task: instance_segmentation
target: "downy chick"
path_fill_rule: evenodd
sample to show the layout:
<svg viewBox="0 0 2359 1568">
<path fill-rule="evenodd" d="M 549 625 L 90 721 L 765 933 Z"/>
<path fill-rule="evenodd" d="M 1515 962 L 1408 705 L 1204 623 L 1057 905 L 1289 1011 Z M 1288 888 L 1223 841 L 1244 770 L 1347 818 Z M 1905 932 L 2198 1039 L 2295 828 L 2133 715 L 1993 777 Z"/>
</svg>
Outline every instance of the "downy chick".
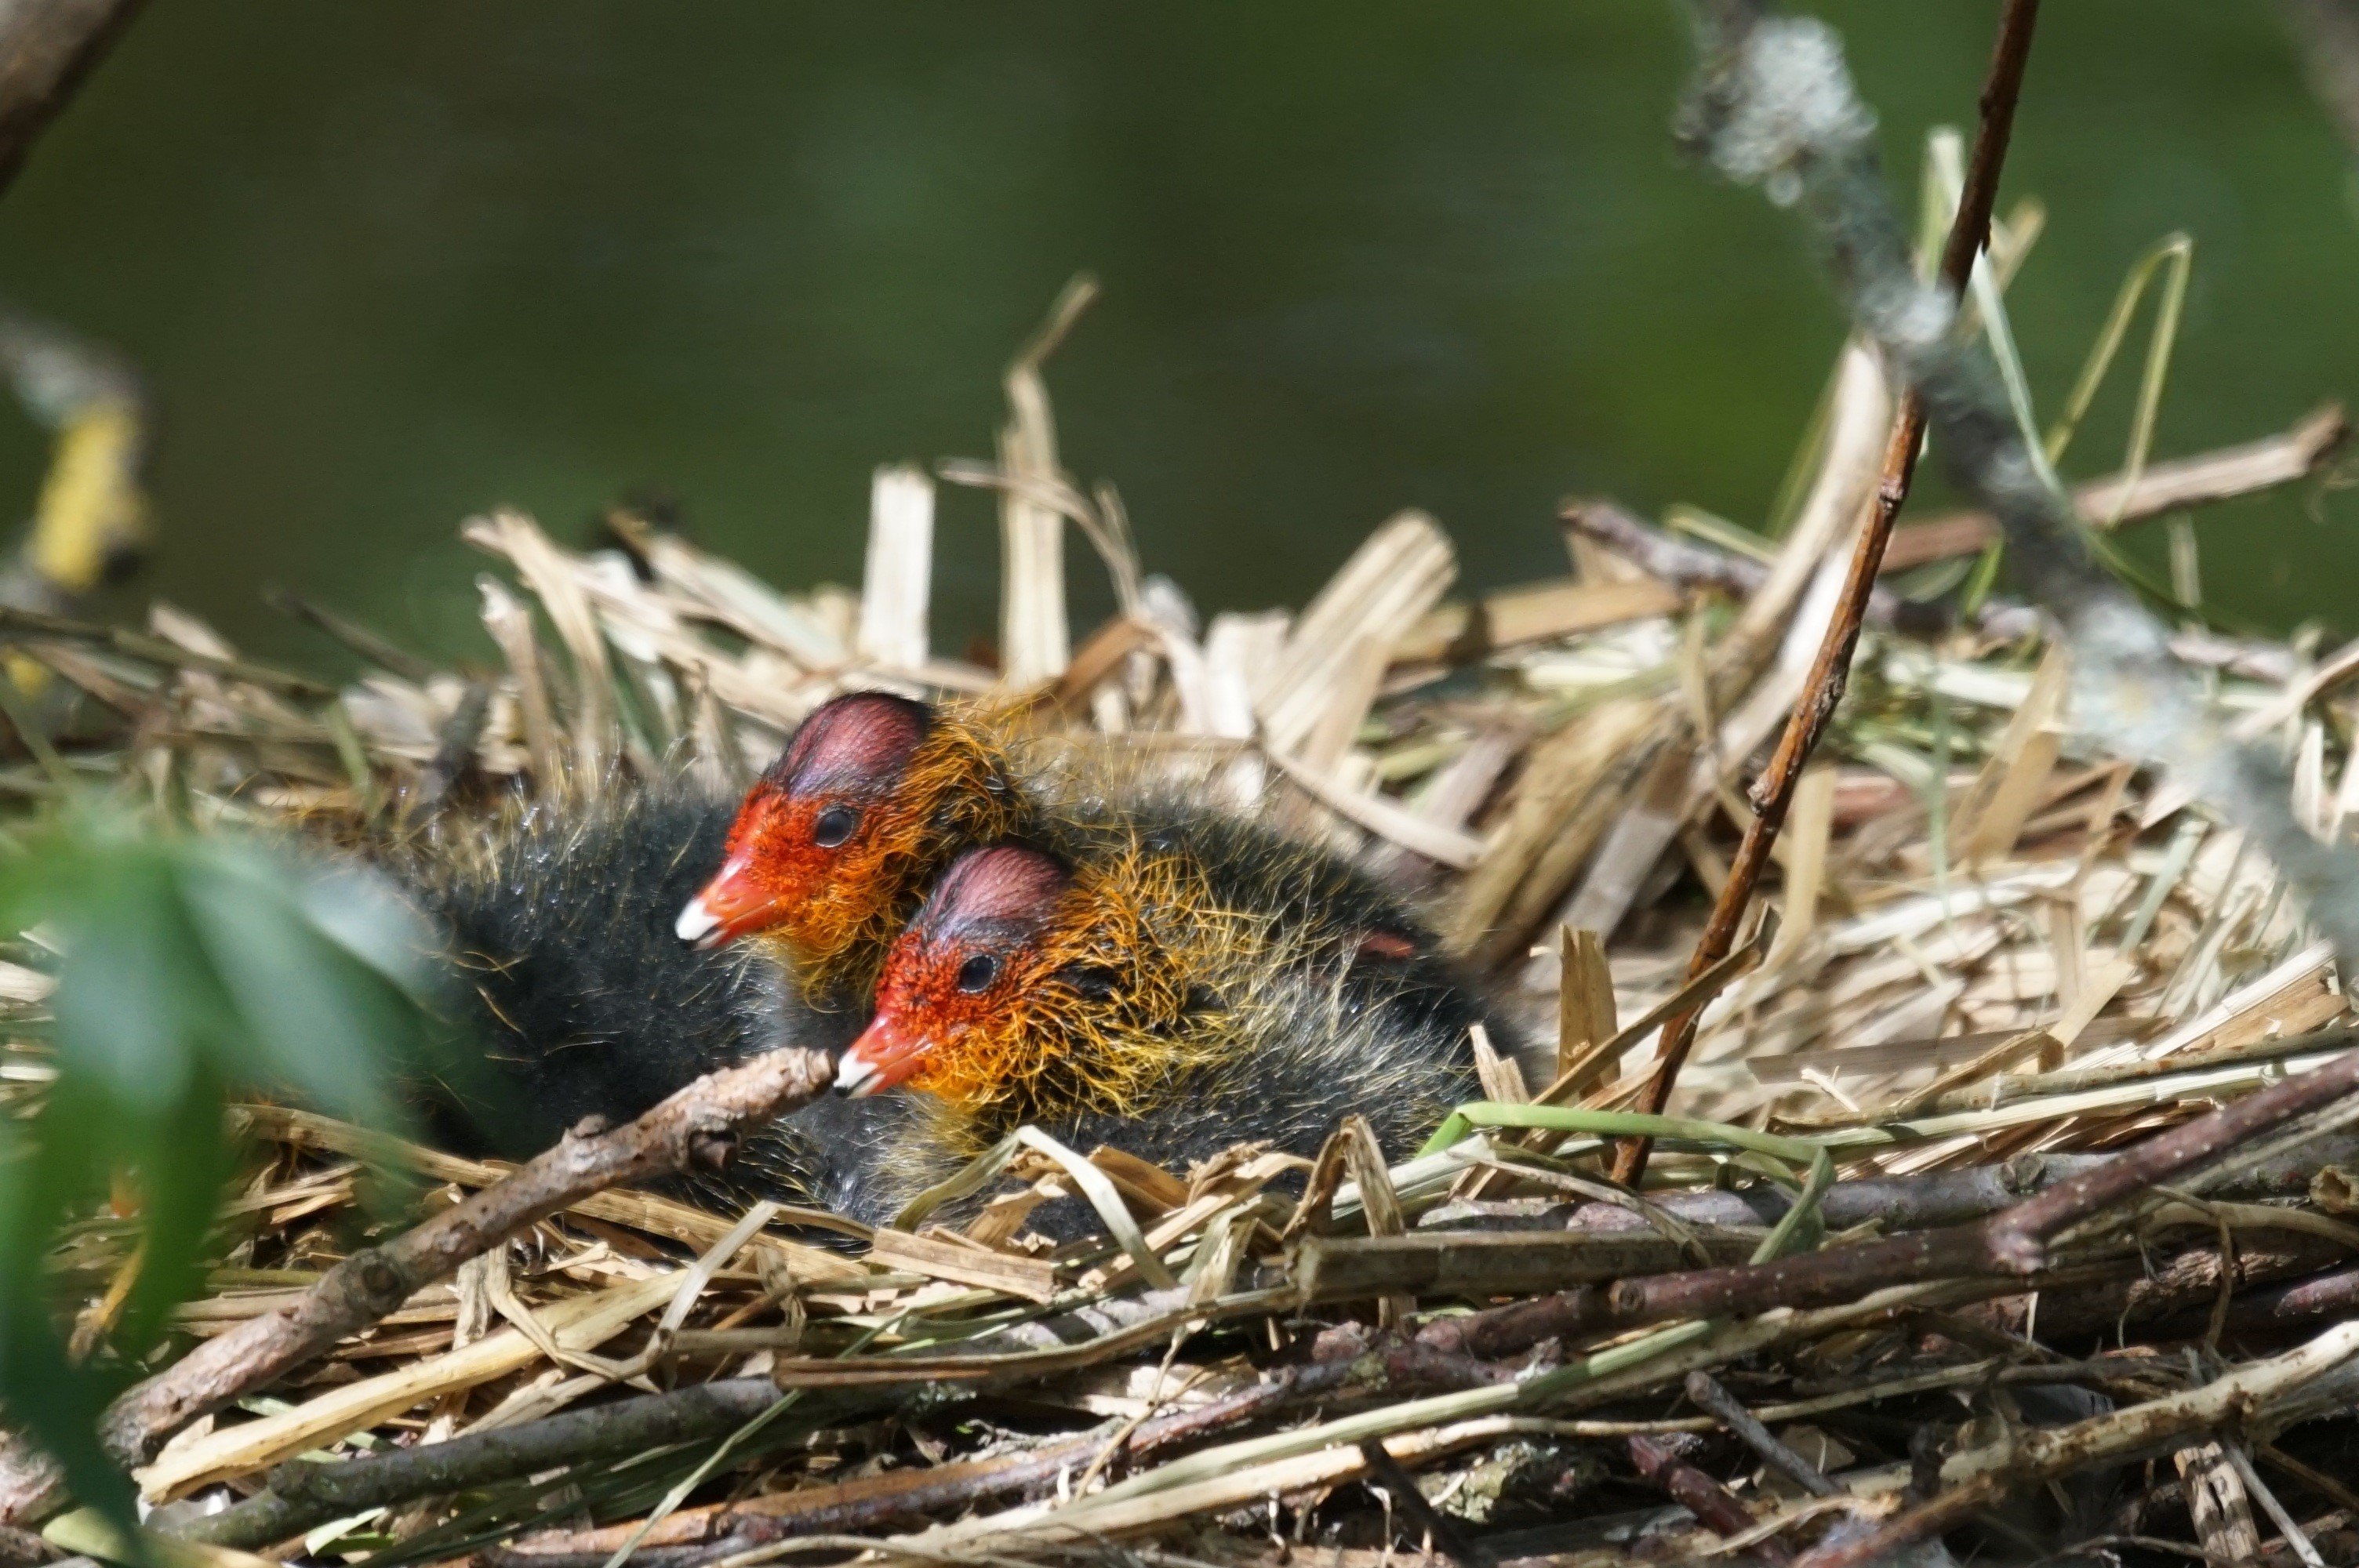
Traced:
<svg viewBox="0 0 2359 1568">
<path fill-rule="evenodd" d="M 1372 960 L 1353 942 L 1225 901 L 1195 857 L 1134 837 L 1121 851 L 1078 868 L 1040 847 L 1000 845 L 966 851 L 944 871 L 886 959 L 871 1022 L 841 1061 L 838 1091 L 864 1098 L 901 1085 L 918 1092 L 912 1136 L 883 1150 L 867 1188 L 897 1203 L 1027 1121 L 1082 1151 L 1108 1142 L 1178 1172 L 1241 1141 L 1263 1140 L 1283 1152 L 1310 1155 L 1347 1112 L 1367 1115 L 1388 1153 L 1404 1153 L 1456 1104 L 1480 1096 L 1468 1035 L 1485 1014 L 1468 990 L 1423 981 L 1413 968 Z"/>
</svg>

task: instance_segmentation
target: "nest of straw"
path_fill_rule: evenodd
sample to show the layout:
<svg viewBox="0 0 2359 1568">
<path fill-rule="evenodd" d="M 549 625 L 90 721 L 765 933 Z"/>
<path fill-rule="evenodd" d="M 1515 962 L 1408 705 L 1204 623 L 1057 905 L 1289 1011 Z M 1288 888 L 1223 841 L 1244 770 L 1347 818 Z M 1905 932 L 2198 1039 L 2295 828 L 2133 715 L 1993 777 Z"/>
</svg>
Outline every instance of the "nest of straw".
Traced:
<svg viewBox="0 0 2359 1568">
<path fill-rule="evenodd" d="M 191 617 L 160 607 L 136 633 L 11 612 L 9 641 L 82 710 L 63 747 L 0 772 L 0 787 L 36 797 L 77 768 L 185 791 L 201 820 L 374 827 L 627 772 L 687 767 L 719 791 L 741 786 L 810 707 L 846 687 L 1024 694 L 1046 729 L 1170 767 L 1386 870 L 1534 1019 L 1545 1060 L 1481 1055 L 1487 1099 L 1415 1152 L 1340 1128 L 1298 1198 L 1270 1186 L 1301 1163 L 1249 1148 L 1179 1173 L 1109 1150 L 1010 1149 L 995 1173 L 1092 1197 L 1117 1238 L 1051 1251 L 994 1210 L 964 1230 L 869 1231 L 790 1213 L 716 1214 L 630 1189 L 600 1191 L 532 1224 L 292 1372 L 176 1433 L 139 1477 L 158 1527 L 206 1552 L 592 1568 L 623 1558 L 675 1568 L 864 1552 L 919 1562 L 1380 1562 L 1398 1549 L 1480 1562 L 1779 1557 L 1928 1497 L 1975 1487 L 1995 1551 L 2071 1531 L 2256 1555 L 2268 1519 L 2288 1561 L 2359 1543 L 2359 1432 L 2320 1390 L 2314 1333 L 2359 1304 L 2359 1142 L 2313 1118 L 2250 1140 L 2192 1183 L 2113 1204 L 2055 1240 L 2031 1276 L 1893 1263 L 1878 1238 L 1972 1232 L 2129 1146 L 2329 1058 L 2348 1009 L 2331 959 L 2265 860 L 2160 780 L 2074 739 L 2060 653 L 2004 604 L 1949 614 L 1896 599 L 1875 608 L 1854 687 L 1798 795 L 1760 909 L 1729 958 L 1690 977 L 1687 957 L 1749 804 L 1736 792 L 1790 707 L 1825 622 L 1827 562 L 1875 473 L 1890 401 L 1871 360 L 1847 352 L 1792 515 L 1769 544 L 1659 528 L 1598 502 L 1568 508 L 1564 579 L 1460 602 L 1451 539 L 1422 514 L 1386 521 L 1300 612 L 1198 616 L 1136 557 L 1115 496 L 1060 466 L 1038 367 L 1078 301 L 1014 365 L 997 460 L 940 470 L 1000 494 L 1006 579 L 995 667 L 939 657 L 927 640 L 934 479 L 908 468 L 877 473 L 862 588 L 782 591 L 681 538 L 622 520 L 624 548 L 578 554 L 514 512 L 469 522 L 498 669 L 436 668 L 325 611 L 304 609 L 369 666 L 342 691 L 246 660 Z M 280 1107 L 239 1111 L 250 1152 L 207 1295 L 179 1309 L 179 1352 L 299 1302 L 354 1245 L 364 1157 L 406 1165 L 441 1206 L 508 1173 Z M 2343 654 L 2190 633 L 2181 642 L 2244 734 L 2288 749 L 2304 821 L 2332 838 L 2359 802 Z M 2301 479 L 2342 438 L 2332 409 L 2288 432 L 2093 486 L 2083 509 L 2108 524 Z M 1628 1286 L 1797 1251 L 1881 1260 L 1810 1297 L 1698 1317 Z M 1703 1007 L 1643 1195 L 1605 1183 L 1600 1160 L 1645 1081 L 1662 1020 Z M 102 1216 L 73 1229 L 54 1260 L 93 1343 L 121 1295 L 130 1227 Z M 1063 609 L 1069 527 L 1104 562 L 1121 609 L 1075 643 Z M 1966 557 L 1992 536 L 1970 514 L 1905 525 L 1895 567 Z M 14 1041 L 0 1069 L 20 1100 L 45 1077 L 39 1047 Z M 0 968 L 16 1017 L 38 1017 L 46 978 Z"/>
</svg>

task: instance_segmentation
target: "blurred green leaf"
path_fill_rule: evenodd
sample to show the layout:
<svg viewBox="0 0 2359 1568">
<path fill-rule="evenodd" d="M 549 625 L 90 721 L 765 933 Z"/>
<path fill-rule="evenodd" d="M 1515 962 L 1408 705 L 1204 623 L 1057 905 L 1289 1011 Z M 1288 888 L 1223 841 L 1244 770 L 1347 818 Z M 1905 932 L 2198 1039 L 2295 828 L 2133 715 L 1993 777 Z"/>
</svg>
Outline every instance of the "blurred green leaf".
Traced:
<svg viewBox="0 0 2359 1568">
<path fill-rule="evenodd" d="M 402 1130 L 401 1101 L 387 1086 L 424 1060 L 440 1037 L 431 1015 L 436 973 L 429 931 L 402 901 L 359 871 L 324 869 L 264 839 L 170 829 L 84 802 L 41 824 L 0 855 L 0 930 L 36 929 L 59 954 L 51 1033 L 59 1076 L 29 1124 L 0 1127 L 0 1401 L 64 1466 L 82 1500 L 127 1523 L 132 1492 L 95 1440 L 95 1419 L 201 1277 L 216 1205 L 233 1167 L 222 1115 L 232 1095 L 279 1095 L 387 1130 Z M 140 1251 L 105 1353 L 72 1362 L 40 1260 L 60 1225 L 113 1195 L 136 1203 Z"/>
</svg>

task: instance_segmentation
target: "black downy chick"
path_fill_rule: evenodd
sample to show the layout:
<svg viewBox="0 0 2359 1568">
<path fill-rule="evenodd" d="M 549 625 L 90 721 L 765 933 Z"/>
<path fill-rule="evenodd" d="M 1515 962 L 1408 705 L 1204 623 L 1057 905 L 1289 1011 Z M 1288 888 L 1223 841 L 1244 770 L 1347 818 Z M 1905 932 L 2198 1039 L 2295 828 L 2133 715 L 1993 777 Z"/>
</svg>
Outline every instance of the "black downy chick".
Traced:
<svg viewBox="0 0 2359 1568">
<path fill-rule="evenodd" d="M 528 1158 L 582 1123 L 612 1125 L 633 1119 L 703 1074 L 787 1045 L 839 1052 L 864 1022 L 864 1011 L 815 1008 L 777 956 L 751 943 L 704 953 L 683 947 L 671 930 L 678 911 L 717 859 L 734 808 L 675 782 L 649 786 L 620 786 L 587 804 L 540 805 L 486 821 L 445 821 L 379 860 L 446 940 L 460 1055 L 454 1068 L 420 1087 L 424 1112 L 438 1141 L 460 1149 Z M 827 1098 L 748 1140 L 726 1172 L 692 1180 L 698 1196 L 737 1203 L 769 1197 L 853 1213 L 873 1152 L 908 1119 L 904 1105 Z"/>
</svg>

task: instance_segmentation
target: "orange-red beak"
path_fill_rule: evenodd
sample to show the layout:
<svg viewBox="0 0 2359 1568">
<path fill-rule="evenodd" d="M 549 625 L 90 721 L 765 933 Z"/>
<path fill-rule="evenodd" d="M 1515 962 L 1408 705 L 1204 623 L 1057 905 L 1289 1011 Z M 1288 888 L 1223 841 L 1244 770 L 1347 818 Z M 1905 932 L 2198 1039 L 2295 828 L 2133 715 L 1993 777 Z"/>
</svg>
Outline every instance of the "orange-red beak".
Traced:
<svg viewBox="0 0 2359 1568">
<path fill-rule="evenodd" d="M 909 1033 L 892 1015 L 879 1012 L 839 1060 L 834 1084 L 837 1092 L 849 1098 L 865 1098 L 902 1083 L 914 1072 L 933 1043 L 921 1034 Z"/>
<path fill-rule="evenodd" d="M 704 888 L 684 906 L 675 926 L 679 937 L 701 949 L 709 949 L 775 924 L 784 903 L 762 886 L 750 853 L 742 851 L 729 858 Z"/>
</svg>

